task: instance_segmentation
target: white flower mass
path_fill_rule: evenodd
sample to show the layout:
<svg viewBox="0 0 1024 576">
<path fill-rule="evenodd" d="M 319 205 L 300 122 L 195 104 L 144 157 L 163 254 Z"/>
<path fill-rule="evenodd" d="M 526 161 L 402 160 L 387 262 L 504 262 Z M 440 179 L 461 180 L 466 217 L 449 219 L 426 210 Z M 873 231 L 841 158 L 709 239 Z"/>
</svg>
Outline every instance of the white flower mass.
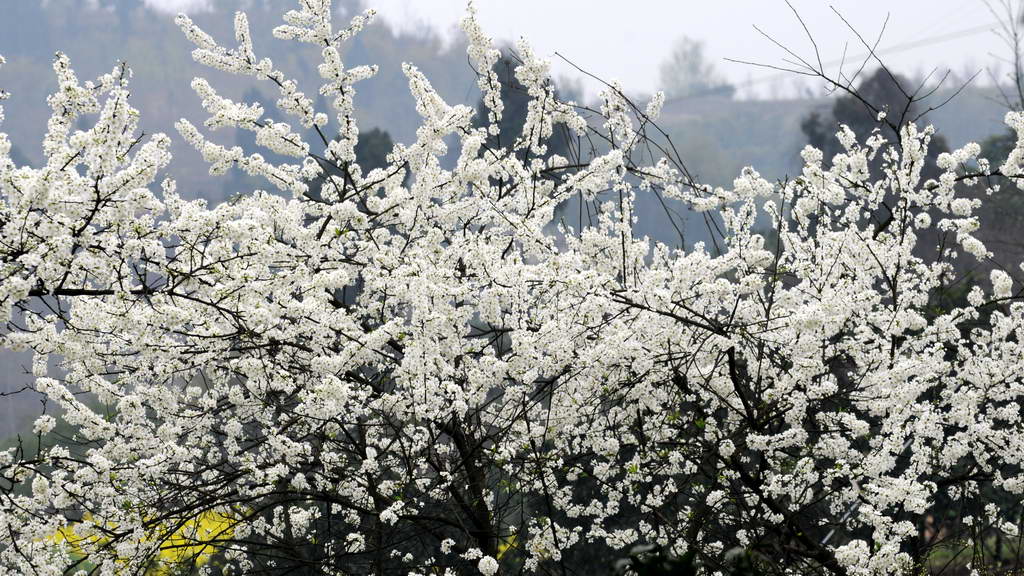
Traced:
<svg viewBox="0 0 1024 576">
<path fill-rule="evenodd" d="M 1003 166 L 990 170 L 973 144 L 941 157 L 939 178 L 921 176 L 933 129 L 903 124 L 896 141 L 840 130 L 843 151 L 827 166 L 819 149 L 805 148 L 801 174 L 777 185 L 746 168 L 728 189 L 695 184 L 668 150 L 649 154 L 664 94 L 637 106 L 613 82 L 593 110 L 558 100 L 544 62 L 521 40 L 515 76 L 531 98 L 520 137 L 501 139 L 502 85 L 493 69 L 501 55 L 469 11 L 462 23 L 485 109 L 448 104 L 416 66 L 403 67 L 421 124 L 412 143 L 394 145 L 385 168 L 361 168 L 355 92 L 376 66 L 346 67 L 341 47 L 373 19 L 372 10 L 337 28 L 329 0 L 302 0 L 273 35 L 318 46 L 327 111 L 254 48 L 245 14 L 236 16 L 234 44 L 225 47 L 182 14 L 177 20 L 201 64 L 273 86 L 284 122 L 270 121 L 260 105 L 226 99 L 204 78 L 191 83 L 209 119 L 177 122 L 178 135 L 200 152 L 214 174 L 239 168 L 282 194 L 256 190 L 216 206 L 182 199 L 167 173 L 171 136 L 140 133 L 123 64 L 93 81 L 80 82 L 65 54 L 57 55 L 42 166 L 16 166 L 7 135 L 0 133 L 0 307 L 3 347 L 32 351 L 34 384 L 51 409 L 33 424 L 34 437 L 0 453 L 0 572 L 7 574 L 170 574 L 177 566 L 203 574 L 364 574 L 549 573 L 582 549 L 624 556 L 637 544 L 652 544 L 715 575 L 734 547 L 758 551 L 781 574 L 916 575 L 922 563 L 921 528 L 954 506 L 970 512 L 976 524 L 1014 532 L 1024 491 L 1024 310 L 1020 267 L 994 271 L 958 303 L 946 306 L 935 296 L 956 279 L 951 260 L 988 257 L 965 180 L 1023 174 L 1024 112 L 1005 117 L 1019 139 Z M 676 249 L 634 234 L 636 197 L 656 193 L 719 219 L 715 244 Z M 207 133 L 223 126 L 247 130 L 284 164 L 216 142 Z M 574 159 L 547 153 L 556 130 L 573 135 Z M 589 218 L 573 228 L 555 208 L 580 201 Z M 458 162 L 448 170 L 439 159 L 454 147 Z"/>
</svg>

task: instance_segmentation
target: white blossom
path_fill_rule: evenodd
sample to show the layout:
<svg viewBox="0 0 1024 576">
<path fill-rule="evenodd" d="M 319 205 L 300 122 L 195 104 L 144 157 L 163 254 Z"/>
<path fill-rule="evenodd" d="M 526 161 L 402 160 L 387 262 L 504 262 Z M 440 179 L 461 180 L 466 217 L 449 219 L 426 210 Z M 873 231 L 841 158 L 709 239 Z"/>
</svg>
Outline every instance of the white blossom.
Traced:
<svg viewBox="0 0 1024 576">
<path fill-rule="evenodd" d="M 413 64 L 402 66 L 420 122 L 414 139 L 394 145 L 383 168 L 360 168 L 355 89 L 377 66 L 345 67 L 346 43 L 372 20 L 372 10 L 336 27 L 329 0 L 305 0 L 287 14 L 275 37 L 316 45 L 327 111 L 259 52 L 244 14 L 236 16 L 231 46 L 224 46 L 184 16 L 177 18 L 198 63 L 273 86 L 284 121 L 269 121 L 262 106 L 228 99 L 204 78 L 191 82 L 207 118 L 177 122 L 178 134 L 220 174 L 238 169 L 268 181 L 278 193 L 243 190 L 229 202 L 186 201 L 163 173 L 171 163 L 169 136 L 141 134 L 124 64 L 92 81 L 79 81 L 66 55 L 57 55 L 41 166 L 15 166 L 6 134 L 0 136 L 0 311 L 6 322 L 2 345 L 31 355 L 32 387 L 48 404 L 18 447 L 0 453 L 0 573 L 60 574 L 79 569 L 82 557 L 104 575 L 170 569 L 169 549 L 188 551 L 179 568 L 210 572 L 213 553 L 229 574 L 306 567 L 313 557 L 325 572 L 498 573 L 502 565 L 542 574 L 589 550 L 623 557 L 641 543 L 719 567 L 737 545 L 795 564 L 779 573 L 809 573 L 824 566 L 853 575 L 909 575 L 925 529 L 966 539 L 990 529 L 1012 534 L 1023 483 L 1024 305 L 1009 264 L 976 283 L 961 270 L 988 263 L 973 171 L 976 143 L 938 157 L 939 177 L 921 176 L 934 130 L 904 123 L 891 138 L 839 129 L 842 152 L 831 159 L 806 146 L 798 175 L 778 184 L 747 167 L 726 187 L 694 183 L 668 146 L 651 146 L 664 95 L 640 107 L 613 81 L 585 117 L 555 94 L 548 64 L 521 39 L 515 76 L 528 93 L 526 126 L 516 141 L 494 139 L 504 111 L 494 66 L 500 56 L 470 10 L 462 23 L 487 117 L 446 101 Z M 707 216 L 715 236 L 681 250 L 639 235 L 638 199 L 646 195 Z M 282 164 L 216 141 L 221 127 L 251 131 L 259 147 L 290 158 Z M 558 123 L 595 145 L 574 160 L 546 153 Z M 1020 141 L 998 172 L 977 161 L 986 179 L 1021 174 L 1024 148 Z M 569 199 L 582 200 L 588 218 L 556 220 L 556 207 Z M 338 122 L 336 141 L 306 142 L 302 134 Z M 160 547 L 174 530 L 190 530 L 191 545 Z M 1006 124 L 1024 136 L 1024 114 L 1010 113 Z M 962 520 L 945 513 L 950 501 L 963 509 Z"/>
<path fill-rule="evenodd" d="M 477 567 L 481 574 L 485 576 L 492 576 L 498 573 L 499 567 L 498 563 L 492 556 L 483 556 L 478 562 Z"/>
</svg>

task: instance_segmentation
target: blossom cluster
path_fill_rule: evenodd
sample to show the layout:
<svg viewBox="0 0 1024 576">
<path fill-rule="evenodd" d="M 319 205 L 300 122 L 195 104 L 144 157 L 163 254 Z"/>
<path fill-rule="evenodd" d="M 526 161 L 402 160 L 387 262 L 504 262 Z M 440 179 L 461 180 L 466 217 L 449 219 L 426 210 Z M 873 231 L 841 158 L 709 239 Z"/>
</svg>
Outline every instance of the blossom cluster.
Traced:
<svg viewBox="0 0 1024 576">
<path fill-rule="evenodd" d="M 735 547 L 755 553 L 774 574 L 914 574 L 937 543 L 920 535 L 937 523 L 952 541 L 989 530 L 1013 533 L 1024 488 L 1024 307 L 1019 267 L 995 270 L 961 300 L 950 299 L 959 260 L 988 258 L 969 187 L 987 179 L 1022 174 L 1024 137 L 1002 167 L 993 170 L 972 144 L 940 158 L 941 177 L 921 176 L 933 130 L 905 124 L 897 142 L 840 131 L 843 152 L 828 160 L 808 146 L 799 177 L 773 184 L 749 167 L 726 189 L 695 184 L 677 157 L 640 162 L 665 96 L 636 107 L 613 82 L 588 113 L 556 98 L 545 62 L 520 41 L 515 76 L 531 96 L 522 138 L 499 147 L 487 144 L 500 130 L 502 88 L 493 69 L 500 55 L 470 13 L 463 22 L 488 117 L 475 124 L 471 107 L 447 104 L 415 66 L 403 67 L 422 123 L 412 143 L 394 145 L 388 166 L 363 173 L 354 92 L 377 68 L 344 66 L 344 43 L 371 21 L 367 12 L 336 33 L 329 0 L 303 0 L 274 35 L 322 46 L 320 93 L 334 98 L 325 112 L 254 49 L 244 13 L 235 18 L 235 47 L 224 47 L 185 16 L 177 18 L 200 63 L 276 86 L 280 112 L 321 137 L 310 143 L 287 123 L 266 121 L 262 107 L 222 97 L 204 78 L 192 83 L 209 116 L 203 127 L 253 130 L 258 145 L 296 161 L 281 165 L 214 142 L 188 119 L 177 123 L 178 134 L 202 153 L 213 173 L 243 169 L 288 195 L 251 190 L 220 206 L 180 198 L 168 170 L 170 136 L 138 134 L 139 113 L 129 104 L 127 66 L 83 84 L 59 54 L 42 166 L 16 166 L 0 133 L 0 345 L 31 352 L 35 390 L 48 399 L 31 441 L 0 453 L 0 570 L 44 575 L 141 573 L 181 564 L 232 575 L 315 570 L 319 573 L 544 573 L 598 548 L 625 555 L 636 544 L 654 544 L 673 556 L 694 558 L 703 574 L 721 573 Z M 676 248 L 637 235 L 636 199 L 653 193 L 709 215 L 712 243 Z M 579 165 L 545 153 L 559 122 L 583 140 L 603 142 Z M 554 219 L 558 205 L 580 202 L 577 225 Z M 1024 136 L 1024 114 L 1009 114 L 1006 123 Z M 452 144 L 460 148 L 454 169 L 440 162 Z"/>
</svg>

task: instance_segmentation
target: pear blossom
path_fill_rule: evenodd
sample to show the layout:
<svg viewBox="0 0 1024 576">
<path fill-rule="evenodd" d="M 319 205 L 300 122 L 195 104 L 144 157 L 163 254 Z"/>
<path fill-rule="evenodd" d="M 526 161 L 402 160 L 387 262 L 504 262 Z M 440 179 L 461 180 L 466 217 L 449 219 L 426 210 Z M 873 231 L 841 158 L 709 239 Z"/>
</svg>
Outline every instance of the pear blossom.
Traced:
<svg viewBox="0 0 1024 576">
<path fill-rule="evenodd" d="M 39 168 L 14 164 L 7 135 L 0 133 L 0 343 L 32 355 L 32 388 L 47 400 L 29 438 L 0 453 L 0 572 L 62 574 L 92 566 L 98 575 L 178 569 L 253 574 L 315 569 L 325 573 L 548 573 L 579 556 L 627 555 L 640 543 L 694 562 L 699 574 L 719 573 L 736 547 L 764 559 L 772 574 L 910 575 L 943 546 L 1015 532 L 1024 480 L 1024 307 L 1014 262 L 954 295 L 950 287 L 969 283 L 953 264 L 988 262 L 970 180 L 1024 175 L 1024 115 L 1011 112 L 1005 121 L 1021 137 L 1006 163 L 992 170 L 973 143 L 939 158 L 940 176 L 921 175 L 934 130 L 905 123 L 892 141 L 840 128 L 843 152 L 827 163 L 821 151 L 807 146 L 797 176 L 775 184 L 748 167 L 726 188 L 695 183 L 669 147 L 649 146 L 665 96 L 638 107 L 612 82 L 586 117 L 556 95 L 546 62 L 520 40 L 515 75 L 530 97 L 522 138 L 490 146 L 503 112 L 495 66 L 500 57 L 470 8 L 462 24 L 488 118 L 445 100 L 415 65 L 402 66 L 421 124 L 413 141 L 395 144 L 385 167 L 365 171 L 356 152 L 360 131 L 354 90 L 377 72 L 376 66 L 345 67 L 345 45 L 371 21 L 372 10 L 336 27 L 329 0 L 303 0 L 274 32 L 277 38 L 317 45 L 325 111 L 260 53 L 241 12 L 228 47 L 183 16 L 176 19 L 201 64 L 273 86 L 284 121 L 269 121 L 262 106 L 224 98 L 206 78 L 191 83 L 208 118 L 178 121 L 176 135 L 200 152 L 214 175 L 240 169 L 270 184 L 218 205 L 182 199 L 171 176 L 170 135 L 141 135 L 126 64 L 83 83 L 63 53 L 54 58 L 56 85 Z M 709 217 L 709 239 L 683 249 L 639 235 L 637 198 L 654 194 Z M 558 123 L 597 145 L 576 165 L 544 153 Z M 289 159 L 279 164 L 217 141 L 223 127 L 252 131 L 259 147 Z M 555 223 L 555 207 L 575 197 L 590 218 Z M 340 139 L 303 136 L 334 121 Z M 454 168 L 441 160 L 453 148 Z"/>
</svg>

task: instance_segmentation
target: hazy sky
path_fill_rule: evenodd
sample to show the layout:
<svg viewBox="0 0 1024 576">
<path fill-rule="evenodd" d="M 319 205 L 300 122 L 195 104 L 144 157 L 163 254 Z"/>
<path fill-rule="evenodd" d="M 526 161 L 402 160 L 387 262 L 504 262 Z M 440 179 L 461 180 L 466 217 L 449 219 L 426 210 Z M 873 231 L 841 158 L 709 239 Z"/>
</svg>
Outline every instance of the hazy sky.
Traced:
<svg viewBox="0 0 1024 576">
<path fill-rule="evenodd" d="M 676 39 L 683 35 L 704 41 L 709 55 L 716 60 L 719 71 L 744 89 L 747 82 L 762 96 L 777 91 L 792 93 L 795 80 L 790 76 L 779 77 L 770 71 L 724 61 L 726 57 L 782 65 L 785 53 L 753 29 L 754 24 L 808 59 L 815 54 L 796 18 L 783 0 L 476 0 L 479 16 L 486 30 L 495 38 L 512 39 L 525 35 L 537 51 L 553 60 L 556 75 L 578 76 L 554 56 L 556 51 L 605 79 L 617 79 L 637 91 L 651 91 L 657 87 L 659 66 Z M 829 6 L 834 6 L 863 36 L 875 40 L 888 13 L 889 22 L 879 47 L 890 52 L 884 60 L 906 74 L 951 69 L 959 75 L 998 65 L 993 55 L 1005 55 L 1004 45 L 989 29 L 996 20 L 981 0 L 836 0 L 833 4 L 819 0 L 790 0 L 818 42 L 823 61 L 839 60 L 846 45 L 848 56 L 863 55 L 865 48 Z M 464 0 L 365 0 L 397 29 L 410 32 L 429 27 L 448 37 L 455 33 L 466 4 Z M 146 0 L 152 3 L 186 5 L 197 0 Z M 293 3 L 281 0 L 282 9 Z"/>
</svg>

